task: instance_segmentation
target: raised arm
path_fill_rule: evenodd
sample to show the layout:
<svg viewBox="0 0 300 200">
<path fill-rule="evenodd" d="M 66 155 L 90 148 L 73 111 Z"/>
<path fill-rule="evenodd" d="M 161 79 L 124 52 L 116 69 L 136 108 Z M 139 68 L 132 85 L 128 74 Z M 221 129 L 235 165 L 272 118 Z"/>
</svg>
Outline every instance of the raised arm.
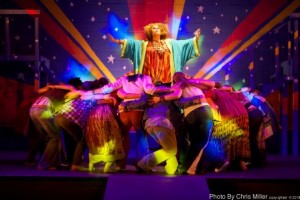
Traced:
<svg viewBox="0 0 300 200">
<path fill-rule="evenodd" d="M 72 91 L 78 90 L 73 86 L 71 85 L 62 84 L 60 85 L 51 85 L 47 86 L 50 87 L 52 89 L 60 89 Z"/>
<path fill-rule="evenodd" d="M 122 45 L 124 44 L 124 40 L 119 39 L 115 39 L 111 34 L 107 34 L 109 40 L 112 42 Z"/>
<path fill-rule="evenodd" d="M 201 30 L 199 27 L 194 33 L 194 35 L 197 41 L 198 41 L 201 34 Z"/>
</svg>

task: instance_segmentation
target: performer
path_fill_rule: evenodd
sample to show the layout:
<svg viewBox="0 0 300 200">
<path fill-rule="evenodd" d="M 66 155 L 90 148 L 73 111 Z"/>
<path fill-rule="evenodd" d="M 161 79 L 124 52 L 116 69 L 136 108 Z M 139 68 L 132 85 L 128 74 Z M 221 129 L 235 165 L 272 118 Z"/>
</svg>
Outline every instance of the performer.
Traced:
<svg viewBox="0 0 300 200">
<path fill-rule="evenodd" d="M 108 37 L 112 42 L 117 43 L 123 45 L 121 56 L 124 58 L 128 58 L 133 61 L 134 69 L 134 74 L 143 74 L 147 75 L 151 77 L 154 84 L 157 82 L 168 83 L 172 83 L 172 78 L 175 72 L 182 71 L 184 64 L 190 59 L 194 57 L 200 56 L 198 41 L 201 33 L 200 29 L 197 29 L 194 33 L 195 37 L 189 39 L 183 40 L 176 40 L 167 38 L 168 32 L 167 26 L 161 23 L 150 23 L 143 28 L 145 32 L 147 40 L 138 40 L 116 39 L 109 34 Z"/>
</svg>

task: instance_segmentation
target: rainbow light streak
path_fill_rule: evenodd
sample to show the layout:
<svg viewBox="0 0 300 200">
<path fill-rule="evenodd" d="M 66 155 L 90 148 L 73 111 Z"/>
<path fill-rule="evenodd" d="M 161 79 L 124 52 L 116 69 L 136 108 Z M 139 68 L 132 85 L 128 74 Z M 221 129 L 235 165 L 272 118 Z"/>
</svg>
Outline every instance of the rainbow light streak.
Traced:
<svg viewBox="0 0 300 200">
<path fill-rule="evenodd" d="M 115 81 L 115 78 L 95 53 L 87 42 L 73 24 L 62 11 L 54 1 L 44 0 L 40 0 L 56 19 L 60 24 L 78 43 L 84 52 L 96 63 L 98 69 L 99 68 L 105 74 L 110 81 Z M 98 71 L 91 66 L 91 72 L 95 74 Z M 95 78 L 99 78 L 103 76 L 96 75 Z M 85 66 L 84 62 L 82 64 Z"/>
<path fill-rule="evenodd" d="M 47 12 L 43 11 L 43 8 L 36 4 L 37 3 L 33 0 L 22 1 L 14 0 L 15 3 L 21 7 L 25 8 L 29 6 L 34 7 L 40 10 L 41 10 L 40 19 L 40 23 L 41 25 L 61 46 L 63 48 L 80 63 L 84 66 L 90 66 L 92 70 L 90 71 L 92 72 L 94 77 L 103 77 L 103 76 L 99 70 L 90 60 L 82 50 L 78 46 L 65 32 L 52 18 L 52 17 L 47 14 Z"/>
<path fill-rule="evenodd" d="M 181 18 L 185 2 L 185 0 L 173 0 L 175 1 L 170 0 L 163 2 L 160 0 L 154 0 L 150 1 L 144 0 L 138 1 L 138 3 L 134 0 L 126 0 L 129 8 L 133 30 L 135 35 L 135 39 L 145 39 L 144 30 L 143 32 L 143 27 L 149 23 L 159 22 L 164 23 L 168 23 L 170 33 L 169 37 L 176 38 L 177 36 Z M 164 6 L 153 6 L 156 5 L 163 5 Z"/>
<path fill-rule="evenodd" d="M 245 49 L 244 45 L 237 51 L 226 59 L 223 63 L 219 64 L 220 61 L 229 55 L 231 51 L 232 51 L 247 37 L 258 28 L 279 9 L 288 1 L 283 0 L 281 1 L 275 1 L 271 3 L 271 5 L 269 1 L 260 1 L 258 5 L 254 9 L 247 17 L 233 32 L 228 38 L 221 46 L 219 50 L 217 50 L 215 54 L 210 58 L 198 72 L 194 77 L 204 77 L 208 79 L 214 75 L 217 72 L 228 62 L 240 52 Z M 248 46 L 255 41 L 247 40 L 251 42 L 246 46 Z M 211 71 L 208 75 L 204 75 Z"/>
<path fill-rule="evenodd" d="M 173 38 L 177 38 L 178 31 L 180 23 L 180 17 L 179 19 L 175 16 L 173 14 L 171 25 L 170 37 Z"/>
<path fill-rule="evenodd" d="M 185 0 L 176 0 L 174 1 L 173 10 L 173 14 L 170 21 L 171 21 L 171 31 L 170 33 L 172 38 L 177 38 L 177 36 L 181 19 L 183 11 L 183 9 L 185 4 Z"/>
<path fill-rule="evenodd" d="M 233 53 L 225 60 L 222 63 L 214 65 L 217 66 L 208 74 L 204 77 L 207 79 L 211 78 L 214 74 L 218 72 L 223 66 L 229 62 L 234 58 L 248 47 L 255 42 L 260 38 L 266 33 L 279 23 L 285 18 L 292 12 L 297 8 L 300 6 L 300 1 L 294 1 L 296 2 L 292 3 L 279 14 L 262 28 L 248 40 L 243 44 Z"/>
<path fill-rule="evenodd" d="M 63 79 L 67 83 L 70 78 L 79 77 L 83 82 L 86 81 L 94 80 L 95 78 L 95 77 L 91 75 L 90 70 L 88 66 L 84 66 L 84 67 L 75 60 L 72 58 L 70 58 L 68 62 L 67 71 L 64 75 L 63 73 L 62 81 Z"/>
</svg>

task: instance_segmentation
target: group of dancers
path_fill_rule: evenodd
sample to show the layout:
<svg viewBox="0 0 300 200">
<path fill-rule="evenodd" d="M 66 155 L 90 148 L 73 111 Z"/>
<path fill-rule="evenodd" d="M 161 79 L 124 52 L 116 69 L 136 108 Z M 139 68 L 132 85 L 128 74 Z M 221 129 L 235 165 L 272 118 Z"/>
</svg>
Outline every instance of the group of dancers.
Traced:
<svg viewBox="0 0 300 200">
<path fill-rule="evenodd" d="M 249 91 L 234 91 L 232 87 L 222 85 L 216 81 L 192 78 L 182 72 L 175 72 L 172 85 L 159 82 L 153 83 L 151 76 L 139 74 L 126 75 L 109 84 L 107 79 L 103 78 L 96 80 L 84 88 L 79 78 L 70 79 L 69 84 L 49 85 L 39 91 L 40 95 L 30 107 L 30 116 L 40 135 L 40 143 L 47 142 L 38 163 L 38 169 L 56 169 L 63 163 L 67 162 L 72 170 L 80 170 L 84 169 L 83 157 L 88 149 L 88 165 L 87 170 L 94 171 L 96 163 L 104 163 L 103 172 L 117 172 L 121 170 L 126 170 L 127 159 L 130 148 L 130 139 L 129 132 L 133 127 L 137 138 L 137 151 L 135 166 L 139 171 L 150 172 L 157 165 L 165 165 L 165 174 L 197 174 L 212 170 L 219 172 L 230 166 L 237 167 L 242 170 L 247 170 L 249 162 L 253 166 L 262 166 L 266 163 L 265 141 L 271 134 L 265 131 L 267 125 L 263 119 L 270 116 L 272 109 L 264 100 L 255 105 L 249 100 L 258 99 L 256 95 L 251 95 L 252 99 L 248 99 L 250 95 Z M 148 136 L 152 137 L 160 148 L 151 151 L 148 142 Z M 71 136 L 76 145 L 72 147 L 65 140 L 66 135 Z M 30 152 L 31 160 L 34 154 Z"/>
<path fill-rule="evenodd" d="M 235 92 L 232 86 L 223 86 L 219 83 L 211 80 L 193 78 L 182 72 L 184 64 L 190 59 L 200 56 L 199 43 L 200 29 L 195 30 L 193 38 L 182 40 L 169 39 L 167 25 L 160 23 L 150 23 L 144 27 L 146 40 L 122 39 L 117 39 L 108 33 L 109 41 L 123 46 L 121 56 L 133 60 L 133 74 L 124 75 L 111 84 L 104 76 L 98 80 L 91 81 L 89 87 L 85 87 L 79 78 L 74 78 L 66 85 L 49 85 L 39 90 L 40 97 L 31 105 L 30 116 L 35 126 L 47 139 L 47 143 L 38 164 L 38 169 L 56 169 L 64 159 L 71 165 L 70 170 L 82 170 L 82 157 L 86 148 L 88 149 L 88 170 L 92 171 L 99 162 L 105 163 L 103 172 L 114 172 L 126 169 L 127 159 L 130 147 L 129 131 L 133 128 L 137 138 L 137 152 L 135 165 L 138 170 L 145 172 L 152 171 L 156 165 L 165 165 L 165 174 L 196 174 L 211 170 L 219 172 L 231 166 L 235 166 L 239 169 L 246 170 L 251 162 L 252 166 L 262 166 L 266 161 L 264 140 L 271 136 L 279 127 L 276 119 L 272 118 L 272 110 L 267 102 L 261 97 L 252 94 L 247 90 Z M 147 136 L 151 136 L 156 141 L 160 148 L 150 151 Z M 65 131 L 77 145 L 68 145 L 60 133 Z M 266 130 L 270 130 L 266 119 L 272 119 L 273 126 L 267 135 Z M 36 147 L 41 145 L 32 145 L 30 152 L 34 152 Z M 34 153 L 30 153 L 29 160 L 34 158 Z M 36 137 L 38 141 L 43 141 L 43 137 Z"/>
</svg>

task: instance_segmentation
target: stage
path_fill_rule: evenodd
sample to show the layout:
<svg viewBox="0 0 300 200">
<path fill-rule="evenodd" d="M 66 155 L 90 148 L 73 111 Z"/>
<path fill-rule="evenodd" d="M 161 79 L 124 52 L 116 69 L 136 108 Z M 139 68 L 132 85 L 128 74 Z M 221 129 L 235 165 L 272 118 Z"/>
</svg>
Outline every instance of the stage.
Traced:
<svg viewBox="0 0 300 200">
<path fill-rule="evenodd" d="M 19 198 L 42 199 L 103 199 L 107 200 L 128 199 L 140 199 L 147 200 L 160 199 L 183 200 L 204 199 L 241 199 L 300 199 L 300 158 L 295 156 L 282 156 L 268 155 L 268 163 L 266 167 L 257 169 L 250 169 L 247 171 L 229 171 L 217 173 L 207 173 L 203 175 L 175 175 L 171 176 L 163 175 L 163 166 L 158 166 L 152 174 L 144 174 L 138 173 L 133 165 L 128 165 L 126 171 L 116 173 L 104 174 L 99 171 L 94 172 L 59 170 L 38 170 L 33 166 L 28 166 L 23 163 L 26 156 L 26 152 L 22 151 L 0 151 L 0 188 L 1 196 L 13 199 Z"/>
</svg>

